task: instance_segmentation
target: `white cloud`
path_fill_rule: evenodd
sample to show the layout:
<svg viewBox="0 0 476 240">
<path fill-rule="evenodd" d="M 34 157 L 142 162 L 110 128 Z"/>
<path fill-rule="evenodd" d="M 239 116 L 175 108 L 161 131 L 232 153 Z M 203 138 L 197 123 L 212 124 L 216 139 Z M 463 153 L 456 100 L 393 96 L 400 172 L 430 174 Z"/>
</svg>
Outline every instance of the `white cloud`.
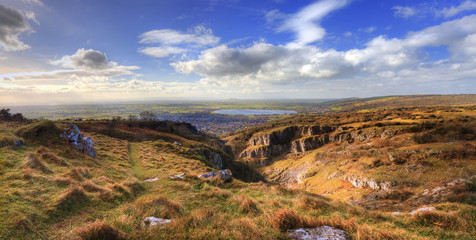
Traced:
<svg viewBox="0 0 476 240">
<path fill-rule="evenodd" d="M 0 47 L 7 51 L 14 51 L 25 50 L 31 47 L 24 43 L 19 39 L 19 35 L 30 30 L 30 26 L 21 12 L 15 9 L 0 5 Z"/>
<path fill-rule="evenodd" d="M 375 87 L 382 85 L 388 87 L 393 84 L 399 83 L 412 85 L 411 81 L 422 82 L 429 81 L 456 82 L 474 78 L 476 68 L 476 14 L 455 20 L 450 21 L 415 32 L 411 32 L 404 38 L 395 38 L 389 39 L 384 36 L 377 37 L 368 42 L 365 48 L 345 51 L 339 51 L 332 49 L 324 50 L 314 46 L 290 44 L 286 45 L 274 45 L 261 42 L 246 48 L 233 48 L 223 45 L 206 50 L 195 60 L 175 62 L 171 64 L 178 72 L 187 74 L 195 73 L 203 77 L 200 82 L 201 86 L 217 89 L 254 89 L 285 90 L 282 86 L 294 86 L 303 84 L 316 86 L 331 83 L 335 87 L 353 86 L 357 83 L 366 83 Z M 429 61 L 424 47 L 446 47 L 450 53 L 450 58 L 442 60 Z M 379 82 L 386 78 L 389 82 Z M 305 86 L 302 91 L 306 92 Z"/>
<path fill-rule="evenodd" d="M 43 6 L 43 5 L 42 1 L 38 0 L 20 0 L 28 4 L 30 4 L 34 5 L 34 4 L 38 5 Z"/>
<path fill-rule="evenodd" d="M 172 55 L 184 53 L 187 51 L 186 49 L 177 47 L 166 46 L 164 47 L 150 47 L 138 50 L 140 51 L 140 52 L 145 54 L 151 56 L 159 58 L 166 57 L 170 55 Z"/>
<path fill-rule="evenodd" d="M 282 31 L 291 31 L 296 33 L 296 38 L 294 42 L 301 45 L 312 43 L 321 39 L 325 36 L 326 32 L 319 24 L 322 19 L 331 12 L 347 5 L 350 2 L 347 0 L 321 0 L 310 5 L 304 8 L 300 11 L 287 19 L 284 24 L 277 30 Z"/>
<path fill-rule="evenodd" d="M 140 43 L 151 45 L 157 44 L 160 46 L 150 46 L 139 49 L 140 52 L 158 58 L 166 57 L 170 55 L 178 54 L 186 52 L 189 48 L 201 48 L 218 44 L 220 38 L 213 35 L 212 30 L 200 25 L 193 29 L 190 33 L 183 33 L 176 30 L 170 29 L 154 30 L 144 33 L 139 36 L 140 40 Z"/>
<path fill-rule="evenodd" d="M 415 7 L 403 6 L 395 6 L 391 9 L 394 9 L 394 15 L 395 17 L 407 19 L 416 15 L 419 11 Z"/>
<path fill-rule="evenodd" d="M 442 16 L 446 18 L 448 18 L 456 15 L 464 11 L 475 10 L 476 8 L 476 1 L 468 0 L 466 0 L 459 5 L 457 6 L 452 6 L 448 8 L 445 8 L 436 12 L 437 16 Z"/>
</svg>

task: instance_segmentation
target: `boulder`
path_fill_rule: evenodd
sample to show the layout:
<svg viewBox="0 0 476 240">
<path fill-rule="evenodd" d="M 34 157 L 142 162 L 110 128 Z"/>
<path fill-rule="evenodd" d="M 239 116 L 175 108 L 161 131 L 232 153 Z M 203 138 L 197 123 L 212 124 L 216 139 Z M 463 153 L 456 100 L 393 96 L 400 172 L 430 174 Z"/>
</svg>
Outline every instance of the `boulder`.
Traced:
<svg viewBox="0 0 476 240">
<path fill-rule="evenodd" d="M 80 131 L 78 127 L 74 124 L 69 124 L 65 129 L 63 134 L 59 135 L 63 140 L 67 141 L 77 150 L 83 153 L 92 157 L 96 157 L 96 151 L 93 145 L 93 141 L 89 137 L 85 137 Z"/>
<path fill-rule="evenodd" d="M 349 240 L 350 238 L 347 232 L 344 231 L 339 229 L 328 226 L 320 226 L 322 227 L 312 228 L 303 228 L 291 230 L 288 230 L 289 237 L 292 239 L 299 240 Z"/>
<path fill-rule="evenodd" d="M 172 219 L 168 219 L 158 218 L 151 216 L 152 217 L 147 217 L 143 220 L 142 225 L 144 228 L 148 228 L 157 226 L 161 227 L 167 224 L 169 224 L 173 221 Z"/>
<path fill-rule="evenodd" d="M 202 174 L 197 177 L 201 178 L 212 178 L 216 176 L 218 176 L 221 180 L 225 182 L 231 179 L 232 173 L 229 169 L 224 169 L 226 170 L 221 170 L 217 172 L 211 172 L 204 174 Z"/>
</svg>

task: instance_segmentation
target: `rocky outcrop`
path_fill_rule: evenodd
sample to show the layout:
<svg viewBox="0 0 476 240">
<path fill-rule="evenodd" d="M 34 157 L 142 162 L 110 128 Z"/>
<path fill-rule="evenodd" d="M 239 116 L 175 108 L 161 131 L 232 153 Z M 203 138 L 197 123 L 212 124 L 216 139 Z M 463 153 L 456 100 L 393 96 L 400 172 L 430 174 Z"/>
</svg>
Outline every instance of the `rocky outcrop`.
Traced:
<svg viewBox="0 0 476 240">
<path fill-rule="evenodd" d="M 340 143 L 345 141 L 349 142 L 358 141 L 365 141 L 374 138 L 379 138 L 386 139 L 398 134 L 401 130 L 397 128 L 393 129 L 373 128 L 362 130 L 354 130 L 350 131 L 349 128 L 324 126 L 314 125 L 316 126 L 292 126 L 275 130 L 265 134 L 259 133 L 252 136 L 248 142 L 248 147 L 240 153 L 240 157 L 257 158 L 264 158 L 276 156 L 285 153 L 302 153 L 319 148 L 328 143 Z"/>
<path fill-rule="evenodd" d="M 210 172 L 205 174 L 201 174 L 197 177 L 202 178 L 212 178 L 216 176 L 217 176 L 224 182 L 228 181 L 230 178 L 231 180 L 232 172 L 228 169 L 224 170 L 223 170 L 216 172 Z"/>
<path fill-rule="evenodd" d="M 291 152 L 295 153 L 298 152 L 304 152 L 322 146 L 322 142 L 316 141 L 317 137 L 309 138 L 312 136 L 329 133 L 336 130 L 336 128 L 327 126 L 313 125 L 315 126 L 292 126 L 279 129 L 263 134 L 261 133 L 253 135 L 248 142 L 249 147 L 240 154 L 240 157 L 258 158 L 262 158 L 274 156 L 284 153 Z"/>
<path fill-rule="evenodd" d="M 288 230 L 289 238 L 296 240 L 349 240 L 350 238 L 347 232 L 339 229 L 328 226 L 322 226 L 315 228 L 303 228 L 291 230 Z"/>
<path fill-rule="evenodd" d="M 346 176 L 342 179 L 349 181 L 354 187 L 361 188 L 369 188 L 373 190 L 381 190 L 386 191 L 393 187 L 397 185 L 395 182 L 379 180 L 376 180 L 372 178 L 357 175 L 351 174 L 350 174 Z"/>
<path fill-rule="evenodd" d="M 219 154 L 214 151 L 207 148 L 202 149 L 195 150 L 193 151 L 197 152 L 204 158 L 209 162 L 211 163 L 212 167 L 220 170 L 223 169 L 223 159 L 220 154 Z"/>
<path fill-rule="evenodd" d="M 65 128 L 64 133 L 63 132 L 60 136 L 62 139 L 67 141 L 77 150 L 83 153 L 92 157 L 96 157 L 96 151 L 93 145 L 93 141 L 88 137 L 86 137 L 82 134 L 77 126 L 73 124 L 70 124 Z"/>
</svg>

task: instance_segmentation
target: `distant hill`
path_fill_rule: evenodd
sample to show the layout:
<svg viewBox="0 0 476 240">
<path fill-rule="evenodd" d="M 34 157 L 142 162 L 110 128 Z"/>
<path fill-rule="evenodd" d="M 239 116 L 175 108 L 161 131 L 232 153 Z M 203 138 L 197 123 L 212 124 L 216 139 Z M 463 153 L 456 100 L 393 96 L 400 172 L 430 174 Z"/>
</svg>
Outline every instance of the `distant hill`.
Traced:
<svg viewBox="0 0 476 240">
<path fill-rule="evenodd" d="M 366 98 L 353 98 L 330 101 L 323 104 L 333 110 L 338 111 L 373 110 L 379 109 L 398 108 L 426 107 L 447 106 L 476 106 L 476 94 L 464 94 L 460 95 L 418 95 L 396 96 L 386 96 Z"/>
</svg>

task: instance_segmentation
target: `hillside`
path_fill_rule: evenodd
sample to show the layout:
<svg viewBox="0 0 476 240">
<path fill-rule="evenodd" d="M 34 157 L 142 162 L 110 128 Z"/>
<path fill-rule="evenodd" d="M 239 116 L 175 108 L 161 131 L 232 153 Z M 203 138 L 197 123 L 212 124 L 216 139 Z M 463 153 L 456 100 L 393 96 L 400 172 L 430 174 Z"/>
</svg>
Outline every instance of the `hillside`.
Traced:
<svg viewBox="0 0 476 240">
<path fill-rule="evenodd" d="M 476 206 L 476 196 L 473 185 L 476 178 L 476 112 L 474 106 L 465 108 L 446 108 L 400 109 L 333 114 L 324 116 L 299 116 L 244 130 L 235 135 L 227 137 L 228 142 L 237 158 L 254 166 L 269 181 L 277 182 L 285 186 L 303 190 L 370 209 L 378 209 L 384 211 L 408 211 L 422 205 L 446 202 L 460 202 Z"/>
<path fill-rule="evenodd" d="M 197 134 L 188 124 L 168 122 L 58 121 L 27 122 L 3 121 L 0 125 L 0 181 L 3 187 L 0 196 L 0 237 L 6 239 L 290 239 L 289 230 L 305 227 L 331 226 L 346 231 L 352 239 L 472 239 L 475 233 L 475 205 L 461 201 L 474 196 L 464 188 L 460 200 L 451 202 L 441 201 L 431 202 L 436 210 L 412 214 L 408 212 L 424 205 L 404 209 L 399 215 L 384 211 L 369 210 L 348 202 L 343 188 L 332 183 L 336 181 L 348 190 L 357 189 L 337 177 L 329 183 L 319 181 L 330 171 L 318 167 L 328 165 L 338 170 L 348 169 L 344 162 L 357 172 L 376 161 L 366 154 L 372 149 L 363 149 L 354 157 L 359 161 L 347 160 L 352 145 L 359 146 L 361 140 L 350 142 L 344 138 L 352 135 L 351 131 L 378 132 L 384 128 L 390 132 L 394 132 L 394 125 L 404 129 L 421 126 L 413 132 L 392 136 L 409 137 L 418 133 L 427 142 L 424 132 L 435 131 L 436 142 L 418 144 L 435 148 L 451 138 L 454 143 L 440 152 L 458 157 L 449 163 L 432 160 L 425 171 L 436 168 L 440 171 L 448 166 L 455 167 L 447 178 L 467 177 L 469 172 L 474 172 L 474 148 L 458 149 L 465 144 L 474 145 L 474 109 L 452 109 L 430 112 L 375 114 L 376 119 L 366 120 L 366 114 L 349 115 L 341 114 L 322 117 L 303 116 L 283 120 L 240 132 L 230 138 L 228 144 L 236 143 L 230 149 L 215 138 Z M 233 153 L 259 146 L 247 146 L 250 138 L 266 140 L 265 136 L 274 136 L 275 132 L 299 133 L 303 144 L 292 154 L 282 147 L 279 153 L 254 159 L 233 160 Z M 69 124 L 74 124 L 94 145 L 96 158 L 89 156 L 59 136 Z M 324 142 L 315 149 L 307 149 L 305 132 L 312 136 L 339 133 L 343 142 Z M 315 164 L 308 172 L 317 173 L 302 180 L 307 184 L 293 182 L 292 168 L 302 166 L 303 161 Z M 425 118 L 462 125 L 455 136 L 451 131 L 441 132 L 436 125 L 417 124 Z M 233 175 L 229 181 L 222 181 L 220 176 L 213 178 L 197 178 L 200 173 L 216 172 L 219 168 L 230 169 Z M 161 226 L 149 227 L 142 222 L 148 217 L 160 218 L 172 221 Z M 385 166 L 391 166 L 383 159 L 383 166 L 368 169 L 376 174 Z M 259 181 L 262 177 L 292 187 L 288 189 L 276 183 Z M 307 128 L 311 123 L 329 127 Z M 324 186 L 328 186 L 330 193 L 320 194 Z M 399 148 L 409 147 L 404 138 Z M 325 159 L 317 158 L 318 154 L 330 154 Z M 286 146 L 286 139 L 277 137 Z M 371 148 L 378 148 L 370 144 L 362 139 Z M 184 177 L 174 176 L 186 172 Z M 461 135 L 462 126 L 467 132 Z M 417 168 L 414 172 L 424 172 Z"/>
</svg>

